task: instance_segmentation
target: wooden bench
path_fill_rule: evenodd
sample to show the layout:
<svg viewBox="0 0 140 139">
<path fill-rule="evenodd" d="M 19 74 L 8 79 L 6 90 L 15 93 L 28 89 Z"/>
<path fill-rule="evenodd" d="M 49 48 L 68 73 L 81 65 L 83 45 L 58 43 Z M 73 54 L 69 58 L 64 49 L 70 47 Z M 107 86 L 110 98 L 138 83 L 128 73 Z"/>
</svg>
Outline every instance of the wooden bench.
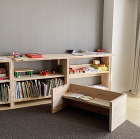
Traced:
<svg viewBox="0 0 140 139">
<path fill-rule="evenodd" d="M 126 104 L 127 94 L 114 92 L 110 91 L 93 88 L 79 85 L 73 84 L 67 84 L 61 87 L 53 88 L 52 93 L 52 113 L 54 113 L 63 109 L 70 105 L 76 107 L 94 112 L 105 115 L 109 116 L 109 131 L 113 131 L 115 129 L 120 125 L 126 120 Z M 82 94 L 86 96 L 90 96 L 94 98 L 93 100 L 87 101 L 71 97 L 69 96 L 74 93 L 81 94 Z"/>
</svg>

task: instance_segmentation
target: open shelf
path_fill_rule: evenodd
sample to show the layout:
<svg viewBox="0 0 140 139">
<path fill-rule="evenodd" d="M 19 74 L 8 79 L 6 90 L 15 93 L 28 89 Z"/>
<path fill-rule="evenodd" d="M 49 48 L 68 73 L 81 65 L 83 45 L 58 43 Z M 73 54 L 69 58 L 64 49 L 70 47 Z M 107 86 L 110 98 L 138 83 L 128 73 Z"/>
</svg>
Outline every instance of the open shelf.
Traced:
<svg viewBox="0 0 140 139">
<path fill-rule="evenodd" d="M 108 71 L 101 71 L 103 72 L 91 73 L 93 72 L 89 73 L 81 73 L 73 74 L 69 74 L 69 79 L 80 78 L 86 77 L 97 76 L 101 76 L 101 74 L 105 74 L 110 72 Z"/>
<path fill-rule="evenodd" d="M 14 100 L 14 102 L 20 102 L 33 100 L 37 100 L 42 99 L 51 98 L 51 94 L 50 96 L 46 96 L 44 97 L 42 96 L 38 98 L 34 97 L 28 98 L 23 98 Z"/>
<path fill-rule="evenodd" d="M 110 101 L 97 98 L 95 98 L 92 100 L 88 101 L 77 98 L 70 97 L 70 95 L 74 94 L 71 92 L 69 93 L 68 93 L 64 95 L 63 94 L 63 98 L 64 98 L 77 101 L 83 102 L 88 104 L 95 105 L 109 109 L 110 107 Z"/>
<path fill-rule="evenodd" d="M 9 101 L 7 102 L 0 102 L 0 104 L 9 104 L 11 102 Z"/>
<path fill-rule="evenodd" d="M 0 80 L 0 83 L 5 83 L 10 82 L 10 80 Z"/>
<path fill-rule="evenodd" d="M 60 73 L 55 73 L 53 74 L 49 74 L 46 76 L 42 76 L 38 74 L 33 74 L 31 77 L 27 75 L 21 75 L 20 77 L 16 78 L 14 78 L 14 81 L 18 81 L 31 80 L 40 79 L 53 78 L 59 77 L 63 77 L 66 76 Z"/>
</svg>

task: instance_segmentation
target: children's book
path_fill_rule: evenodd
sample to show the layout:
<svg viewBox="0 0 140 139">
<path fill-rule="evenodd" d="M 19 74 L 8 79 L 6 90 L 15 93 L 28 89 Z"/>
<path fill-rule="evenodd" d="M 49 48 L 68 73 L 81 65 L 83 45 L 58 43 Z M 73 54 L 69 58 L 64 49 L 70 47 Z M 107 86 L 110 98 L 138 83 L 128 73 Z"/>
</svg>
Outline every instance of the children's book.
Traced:
<svg viewBox="0 0 140 139">
<path fill-rule="evenodd" d="M 19 93 L 19 97 L 22 98 L 22 91 L 21 86 L 19 81 L 18 83 Z"/>
<path fill-rule="evenodd" d="M 2 101 L 1 98 L 1 90 L 0 93 L 0 103 Z"/>
<path fill-rule="evenodd" d="M 9 85 L 5 85 L 7 86 L 7 101 L 9 101 Z"/>
<path fill-rule="evenodd" d="M 7 102 L 7 87 L 5 85 L 5 91 L 4 89 L 5 97 L 5 102 Z"/>
</svg>

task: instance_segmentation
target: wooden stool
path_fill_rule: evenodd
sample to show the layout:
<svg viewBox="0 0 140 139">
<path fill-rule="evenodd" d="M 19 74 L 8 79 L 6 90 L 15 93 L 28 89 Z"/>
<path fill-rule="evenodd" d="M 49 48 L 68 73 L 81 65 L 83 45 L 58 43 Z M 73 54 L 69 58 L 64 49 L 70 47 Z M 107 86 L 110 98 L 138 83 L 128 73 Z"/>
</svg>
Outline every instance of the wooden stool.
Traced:
<svg viewBox="0 0 140 139">
<path fill-rule="evenodd" d="M 14 73 L 17 79 L 18 77 L 18 72 L 28 72 L 28 76 L 32 77 L 30 76 L 32 76 L 32 72 L 33 70 L 28 68 L 26 69 L 16 69 L 15 68 Z"/>
</svg>

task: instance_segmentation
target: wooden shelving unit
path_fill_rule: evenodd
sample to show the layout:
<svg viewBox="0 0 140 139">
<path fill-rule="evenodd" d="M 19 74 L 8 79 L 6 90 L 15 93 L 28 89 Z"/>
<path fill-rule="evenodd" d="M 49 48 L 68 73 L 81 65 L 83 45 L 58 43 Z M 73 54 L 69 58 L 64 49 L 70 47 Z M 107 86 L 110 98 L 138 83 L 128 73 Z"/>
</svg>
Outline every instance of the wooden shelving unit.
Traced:
<svg viewBox="0 0 140 139">
<path fill-rule="evenodd" d="M 13 66 L 14 64 L 14 62 L 19 62 L 28 61 L 26 62 L 35 61 L 40 61 L 55 60 L 59 60 L 60 64 L 64 67 L 63 70 L 63 74 L 61 73 L 55 73 L 49 74 L 46 76 L 39 75 L 39 73 L 37 74 L 32 74 L 32 76 L 24 75 L 20 75 L 20 77 L 16 78 L 17 77 L 13 76 L 13 89 L 14 87 L 14 82 L 19 81 L 33 80 L 40 79 L 44 79 L 53 78 L 64 77 L 65 79 L 65 83 L 68 83 L 67 73 L 68 69 L 67 62 L 68 64 L 68 58 L 64 55 L 66 54 L 46 54 L 48 55 L 43 55 L 43 58 L 29 58 L 25 56 L 23 56 L 23 59 L 14 58 L 10 57 L 13 61 Z M 38 98 L 34 97 L 27 98 L 15 99 L 14 100 L 15 96 L 14 92 L 15 92 L 14 90 L 12 95 L 13 97 L 13 107 L 16 107 L 17 103 L 20 102 L 25 102 L 26 104 L 27 100 L 29 102 L 34 100 L 38 100 L 42 101 L 46 99 L 46 101 L 51 98 L 51 94 L 50 96 L 42 96 Z M 14 65 L 13 67 L 13 72 L 14 70 Z M 22 105 L 21 106 L 22 108 Z"/>
<path fill-rule="evenodd" d="M 12 79 L 13 81 L 12 74 L 12 60 L 8 57 L 4 56 L 0 56 L 1 60 L 0 58 L 0 63 L 6 63 L 7 69 L 8 73 L 7 71 L 7 75 L 9 78 L 10 79 L 0 80 L 0 84 L 5 84 L 6 82 L 9 86 L 9 95 L 8 93 L 9 97 L 9 101 L 2 101 L 1 100 L 0 105 L 7 104 L 11 104 L 6 107 L 10 107 L 8 106 L 12 107 L 11 103 L 12 97 Z"/>
<path fill-rule="evenodd" d="M 15 100 L 14 82 L 19 81 L 34 80 L 39 79 L 43 79 L 60 77 L 64 77 L 65 79 L 65 84 L 68 84 L 70 79 L 80 78 L 97 76 L 101 76 L 101 83 L 108 87 L 104 90 L 110 90 L 110 86 L 111 82 L 110 78 L 111 74 L 111 58 L 115 55 L 111 54 L 107 53 L 108 54 L 100 55 L 91 55 L 75 56 L 71 54 L 45 54 L 44 53 L 43 58 L 29 58 L 24 56 L 23 59 L 12 58 L 14 56 L 2 57 L 6 59 L 0 60 L 0 63 L 7 62 L 9 63 L 8 70 L 9 68 L 9 80 L 1 80 L 0 83 L 9 83 L 10 88 L 9 95 L 10 99 L 9 102 L 1 102 L 0 104 L 10 104 L 11 109 L 12 108 L 16 108 L 16 105 L 20 104 L 17 102 L 24 102 L 24 104 L 21 103 L 20 107 L 24 107 L 28 101 L 29 102 L 35 100 L 41 101 L 46 100 L 51 98 L 51 96 L 42 96 L 38 98 L 27 98 L 17 99 Z M 41 61 L 44 60 L 57 60 L 59 61 L 59 65 L 62 65 L 63 67 L 63 74 L 60 73 L 50 74 L 47 76 L 42 76 L 38 74 L 33 74 L 31 77 L 27 75 L 22 75 L 18 78 L 14 77 L 14 62 L 31 61 Z M 101 62 L 107 65 L 109 70 L 95 73 L 85 73 L 73 74 L 69 74 L 69 66 L 72 67 L 76 68 L 85 67 L 91 65 L 91 63 L 87 64 L 82 64 L 70 65 L 69 62 L 72 59 L 81 59 L 90 58 L 100 58 Z"/>
</svg>

